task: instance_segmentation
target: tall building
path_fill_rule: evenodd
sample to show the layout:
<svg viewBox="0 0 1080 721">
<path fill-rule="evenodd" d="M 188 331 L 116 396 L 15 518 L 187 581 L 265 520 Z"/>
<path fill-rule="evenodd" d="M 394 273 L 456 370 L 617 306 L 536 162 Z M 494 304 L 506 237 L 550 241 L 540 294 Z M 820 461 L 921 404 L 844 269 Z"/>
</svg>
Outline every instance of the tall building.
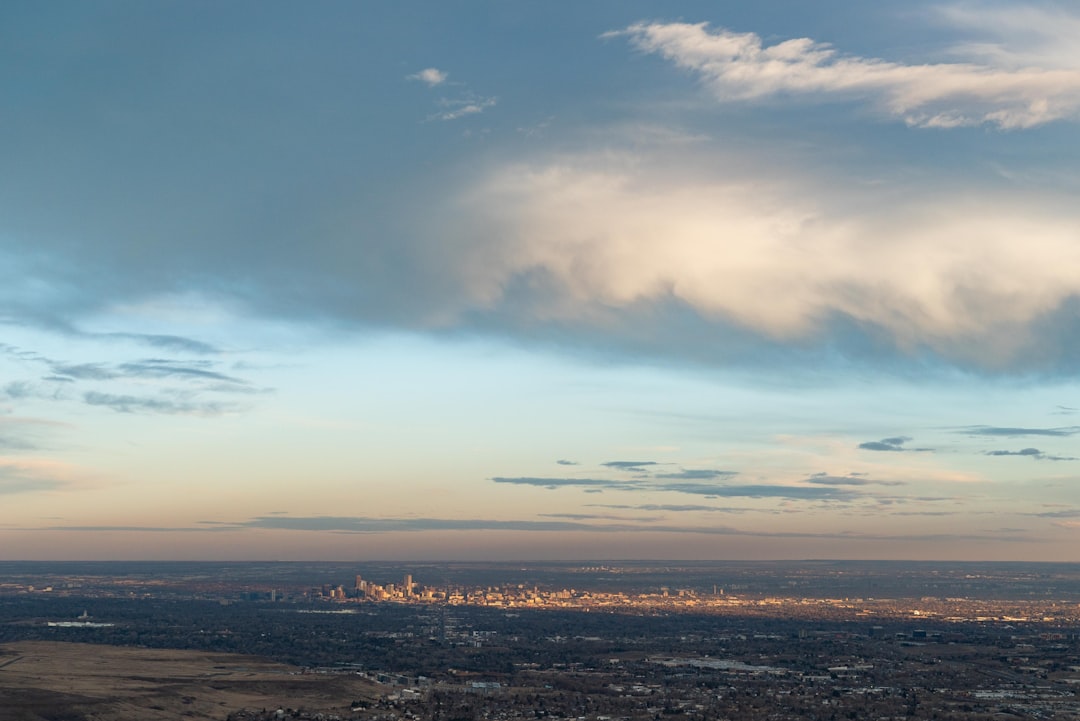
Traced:
<svg viewBox="0 0 1080 721">
<path fill-rule="evenodd" d="M 403 581 L 403 595 L 407 597 L 411 597 L 413 592 L 413 580 L 411 574 L 405 574 Z"/>
</svg>

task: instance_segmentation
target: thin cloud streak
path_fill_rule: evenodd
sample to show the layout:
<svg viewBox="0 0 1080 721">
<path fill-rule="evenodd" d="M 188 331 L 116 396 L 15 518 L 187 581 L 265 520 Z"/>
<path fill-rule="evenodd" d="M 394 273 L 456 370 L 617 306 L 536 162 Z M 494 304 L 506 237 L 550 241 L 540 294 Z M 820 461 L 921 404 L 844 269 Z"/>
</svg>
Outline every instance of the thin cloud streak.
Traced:
<svg viewBox="0 0 1080 721">
<path fill-rule="evenodd" d="M 618 470 L 638 472 L 644 472 L 647 467 L 659 465 L 656 461 L 632 461 L 619 460 L 601 463 L 602 466 Z"/>
<path fill-rule="evenodd" d="M 707 512 L 730 513 L 742 513 L 759 509 L 711 506 L 698 504 L 641 504 L 637 505 L 621 504 L 588 504 L 589 507 L 632 510 L 675 512 Z"/>
<path fill-rule="evenodd" d="M 641 484 L 630 481 L 620 481 L 604 479 L 584 478 L 523 477 L 494 477 L 489 480 L 499 484 L 534 486 L 550 489 L 567 487 L 604 488 L 620 490 L 631 490 L 641 488 Z"/>
<path fill-rule="evenodd" d="M 208 401 L 187 401 L 119 394 L 105 393 L 94 391 L 89 391 L 83 394 L 83 400 L 88 405 L 106 407 L 120 413 L 136 413 L 143 412 L 179 415 L 214 416 L 242 409 L 238 405 Z"/>
<path fill-rule="evenodd" d="M 616 480 L 587 478 L 512 477 L 492 477 L 491 481 L 502 484 L 533 486 L 553 490 L 561 488 L 583 488 L 596 490 L 665 492 L 714 497 L 775 498 L 795 500 L 849 501 L 861 496 L 857 492 L 826 486 L 803 486 L 756 484 L 731 485 L 715 483 L 657 481 L 650 479 Z M 864 485 L 856 481 L 850 485 Z"/>
<path fill-rule="evenodd" d="M 659 479 L 684 480 L 713 480 L 719 478 L 730 478 L 739 474 L 733 471 L 714 469 L 685 469 L 677 472 L 662 473 L 656 474 L 652 477 Z"/>
<path fill-rule="evenodd" d="M 908 448 L 904 445 L 914 439 L 904 436 L 898 436 L 896 437 L 885 438 L 878 441 L 869 441 L 861 443 L 857 446 L 857 449 L 884 452 L 928 452 L 933 450 L 929 448 Z"/>
<path fill-rule="evenodd" d="M 482 98 L 477 96 L 463 99 L 445 99 L 438 103 L 446 109 L 429 117 L 429 120 L 451 121 L 474 115 L 478 115 L 487 109 L 493 107 L 497 104 L 497 98 L 492 97 Z"/>
<path fill-rule="evenodd" d="M 978 425 L 960 428 L 957 432 L 975 436 L 1013 437 L 1034 436 L 1059 437 L 1068 437 L 1080 433 L 1080 426 L 1048 428 L 1003 427 Z"/>
<path fill-rule="evenodd" d="M 901 481 L 879 480 L 857 476 L 835 476 L 824 473 L 820 474 L 816 474 L 806 479 L 805 482 L 816 485 L 835 486 L 867 486 L 871 485 L 888 486 L 894 486 L 907 485 Z"/>
<path fill-rule="evenodd" d="M 994 450 L 985 452 L 985 455 L 998 457 L 1007 456 L 1012 456 L 1027 457 L 1036 460 L 1063 461 L 1073 461 L 1078 459 L 1074 457 L 1059 456 L 1048 454 L 1036 448 L 1030 447 L 1016 451 L 1002 450 Z"/>
<path fill-rule="evenodd" d="M 671 483 L 657 486 L 656 490 L 712 497 L 780 498 L 794 500 L 833 501 L 849 501 L 858 498 L 859 494 L 848 490 L 828 487 L 785 486 L 764 484 L 730 485 L 686 483 Z"/>
<path fill-rule="evenodd" d="M 1074 518 L 1080 518 L 1080 509 L 1070 509 L 1066 510 L 1041 512 L 1030 514 L 1026 514 L 1044 518 L 1063 518 L 1067 519 Z"/>
<path fill-rule="evenodd" d="M 75 526 L 53 526 L 35 529 L 16 529 L 49 532 L 71 531 L 78 532 L 191 532 L 201 530 L 214 532 L 256 529 L 301 532 L 347 533 L 364 534 L 398 532 L 479 531 L 625 533 L 657 533 L 803 539 L 936 542 L 976 541 L 999 542 L 1043 542 L 1043 539 L 1010 535 L 1007 539 L 997 535 L 949 533 L 909 534 L 878 534 L 843 531 L 832 533 L 790 531 L 752 531 L 723 526 L 664 526 L 649 524 L 593 524 L 571 521 L 546 521 L 478 519 L 351 517 L 320 516 L 306 517 L 262 516 L 238 523 L 204 522 L 203 527 Z"/>
</svg>

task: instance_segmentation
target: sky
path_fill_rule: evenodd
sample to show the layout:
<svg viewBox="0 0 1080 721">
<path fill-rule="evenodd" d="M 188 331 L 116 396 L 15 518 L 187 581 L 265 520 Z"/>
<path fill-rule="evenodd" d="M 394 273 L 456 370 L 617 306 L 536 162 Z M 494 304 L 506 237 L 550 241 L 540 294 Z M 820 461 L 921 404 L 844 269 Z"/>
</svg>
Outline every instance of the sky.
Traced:
<svg viewBox="0 0 1080 721">
<path fill-rule="evenodd" d="M 17 0 L 0 11 L 0 559 L 502 560 L 569 559 L 889 559 L 1080 561 L 1080 20 L 1080 8 L 1068 1 L 718 1 L 472 2 L 32 2 Z"/>
</svg>

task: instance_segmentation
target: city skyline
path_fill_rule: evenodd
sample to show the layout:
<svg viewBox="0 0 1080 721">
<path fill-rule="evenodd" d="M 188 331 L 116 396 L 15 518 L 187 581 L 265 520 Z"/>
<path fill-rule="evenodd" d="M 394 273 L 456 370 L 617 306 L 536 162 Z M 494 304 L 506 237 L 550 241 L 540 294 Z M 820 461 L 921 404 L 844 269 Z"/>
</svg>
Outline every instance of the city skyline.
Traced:
<svg viewBox="0 0 1080 721">
<path fill-rule="evenodd" d="M 1080 212 L 1075 208 L 1080 150 L 1080 11 L 1059 2 L 720 3 L 627 1 L 564 5 L 287 3 L 17 3 L 0 10 L 0 82 L 9 101 L 0 115 L 0 402 L 0 559 L 886 559 L 1080 561 Z"/>
</svg>

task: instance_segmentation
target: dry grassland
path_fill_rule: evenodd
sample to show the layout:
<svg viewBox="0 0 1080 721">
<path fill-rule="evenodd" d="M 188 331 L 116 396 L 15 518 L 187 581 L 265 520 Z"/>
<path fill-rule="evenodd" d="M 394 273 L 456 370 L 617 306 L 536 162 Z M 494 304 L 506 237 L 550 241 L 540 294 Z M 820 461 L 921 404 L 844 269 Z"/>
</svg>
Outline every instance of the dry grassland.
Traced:
<svg viewBox="0 0 1080 721">
<path fill-rule="evenodd" d="M 350 676 L 301 675 L 298 668 L 247 656 L 172 650 L 128 648 L 57 642 L 19 642 L 0 646 L 0 721 L 160 721 L 182 719 L 224 719 L 230 712 L 242 709 L 302 708 L 307 710 L 346 714 L 351 700 L 378 696 L 372 684 Z"/>
</svg>

